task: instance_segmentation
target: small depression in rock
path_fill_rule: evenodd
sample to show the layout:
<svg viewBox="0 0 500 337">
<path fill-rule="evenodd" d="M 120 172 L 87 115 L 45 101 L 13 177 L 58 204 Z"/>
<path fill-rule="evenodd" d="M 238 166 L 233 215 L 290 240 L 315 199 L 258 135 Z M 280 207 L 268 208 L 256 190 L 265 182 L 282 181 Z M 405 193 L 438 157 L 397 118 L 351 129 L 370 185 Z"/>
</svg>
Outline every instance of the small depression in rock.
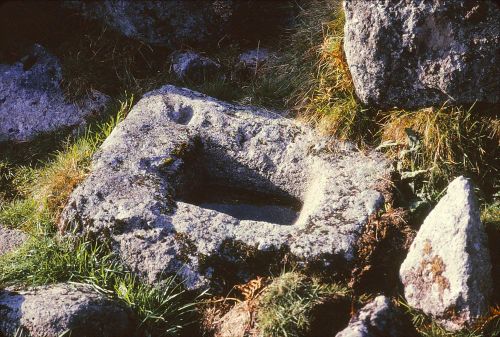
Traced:
<svg viewBox="0 0 500 337">
<path fill-rule="evenodd" d="M 183 196 L 181 201 L 193 204 L 203 208 L 213 210 L 227 214 L 241 220 L 248 220 L 259 221 L 283 225 L 292 225 L 299 216 L 301 205 L 300 201 L 290 197 L 279 196 L 257 191 L 253 191 L 220 185 L 204 185 Z"/>
</svg>

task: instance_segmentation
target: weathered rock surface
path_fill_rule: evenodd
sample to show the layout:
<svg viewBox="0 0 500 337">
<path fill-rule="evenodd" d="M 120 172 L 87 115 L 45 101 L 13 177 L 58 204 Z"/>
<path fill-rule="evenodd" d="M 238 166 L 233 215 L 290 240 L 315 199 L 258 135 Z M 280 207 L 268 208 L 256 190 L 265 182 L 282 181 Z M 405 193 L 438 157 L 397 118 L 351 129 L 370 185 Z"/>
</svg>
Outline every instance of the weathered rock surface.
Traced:
<svg viewBox="0 0 500 337">
<path fill-rule="evenodd" d="M 255 314 L 252 310 L 251 304 L 245 301 L 238 303 L 220 319 L 221 323 L 216 332 L 214 337 L 242 337 L 246 336 L 251 337 L 260 337 L 262 334 L 256 329 L 248 329 L 254 325 Z"/>
<path fill-rule="evenodd" d="M 245 40 L 258 41 L 267 37 L 271 34 L 278 34 L 279 27 L 289 26 L 294 14 L 289 0 L 260 1 L 250 0 L 243 1 L 235 0 L 196 0 L 188 1 L 182 0 L 148 1 L 106 0 L 104 1 L 67 1 L 64 6 L 77 10 L 88 18 L 96 19 L 124 35 L 150 44 L 175 48 L 190 46 L 213 48 L 223 41 L 234 38 L 240 41 Z"/>
<path fill-rule="evenodd" d="M 180 0 L 158 1 L 141 1 L 107 0 L 99 2 L 91 2 L 79 1 L 74 3 L 73 7 L 79 8 L 85 16 L 103 21 L 106 24 L 128 37 L 136 39 L 152 44 L 174 47 L 182 44 L 197 45 L 215 42 L 223 36 L 233 12 L 238 4 L 232 0 L 216 1 L 184 1 Z"/>
<path fill-rule="evenodd" d="M 368 218 L 383 202 L 383 195 L 376 189 L 390 173 L 389 163 L 378 153 L 356 151 L 353 146 L 320 136 L 307 127 L 268 111 L 227 104 L 186 89 L 166 86 L 145 95 L 111 134 L 94 157 L 91 174 L 74 192 L 62 214 L 60 229 L 74 227 L 112 237 L 123 259 L 136 271 L 147 276 L 152 282 L 162 277 L 162 273 L 180 272 L 189 288 L 198 287 L 221 271 L 215 267 L 230 262 L 244 270 L 231 272 L 231 277 L 245 278 L 247 265 L 238 260 L 236 252 L 274 252 L 281 248 L 303 261 L 316 261 L 328 266 L 332 261 L 349 262 L 356 256 L 358 238 Z"/>
<path fill-rule="evenodd" d="M 27 239 L 27 235 L 22 232 L 18 230 L 11 229 L 5 228 L 0 224 L 0 255 L 5 254 L 21 246 L 23 242 Z"/>
<path fill-rule="evenodd" d="M 413 108 L 444 104 L 445 100 L 453 104 L 471 104 L 475 101 L 493 103 L 500 102 L 500 69 L 498 65 L 500 58 L 500 6 L 492 0 L 473 0 L 411 1 L 389 0 L 380 1 L 346 0 L 344 6 L 346 17 L 344 47 L 347 60 L 358 97 L 365 103 L 388 108 L 394 107 Z"/>
<path fill-rule="evenodd" d="M 21 291 L 0 291 L 0 333 L 9 336 L 15 336 L 17 331 L 23 331 L 33 337 L 49 337 L 58 336 L 69 331 L 75 337 L 94 336 L 98 337 L 119 336 L 132 336 L 135 331 L 134 320 L 129 311 L 103 296 L 95 292 L 91 286 L 70 284 L 59 284 L 57 285 L 39 287 Z"/>
<path fill-rule="evenodd" d="M 448 187 L 447 193 L 440 201 L 428 216 L 419 230 L 406 258 L 400 269 L 400 275 L 404 288 L 405 296 L 409 304 L 440 320 L 446 328 L 453 330 L 458 329 L 472 322 L 479 316 L 487 313 L 488 303 L 492 290 L 491 267 L 486 235 L 480 219 L 480 213 L 471 182 L 463 177 L 457 177 Z"/>
<path fill-rule="evenodd" d="M 53 131 L 58 129 L 83 124 L 86 118 L 101 113 L 110 98 L 98 92 L 94 92 L 77 104 L 67 102 L 61 87 L 62 73 L 61 67 L 57 58 L 49 53 L 40 45 L 34 45 L 30 53 L 24 57 L 19 62 L 12 65 L 0 64 L 0 141 L 28 141 L 38 134 Z"/>
<path fill-rule="evenodd" d="M 172 69 L 177 78 L 182 80 L 186 80 L 197 83 L 209 79 L 216 77 L 217 73 L 221 66 L 209 58 L 203 56 L 191 51 L 186 52 L 176 52 L 172 57 Z"/>
<path fill-rule="evenodd" d="M 401 337 L 410 337 L 411 333 L 404 315 L 395 308 L 390 299 L 384 296 L 377 296 L 374 300 L 363 307 L 350 321 L 348 326 L 343 330 L 335 335 L 338 337 L 376 337 L 380 336 Z"/>
</svg>

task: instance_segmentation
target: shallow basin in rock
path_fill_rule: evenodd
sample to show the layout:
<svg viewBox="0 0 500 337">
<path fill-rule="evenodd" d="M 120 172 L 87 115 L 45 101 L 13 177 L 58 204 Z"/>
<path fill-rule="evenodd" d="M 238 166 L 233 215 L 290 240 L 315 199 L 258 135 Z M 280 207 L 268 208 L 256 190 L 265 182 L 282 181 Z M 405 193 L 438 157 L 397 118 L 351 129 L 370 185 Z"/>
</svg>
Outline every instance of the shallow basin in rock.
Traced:
<svg viewBox="0 0 500 337">
<path fill-rule="evenodd" d="M 178 272 L 186 281 L 187 288 L 195 288 L 217 279 L 230 284 L 229 278 L 244 280 L 257 271 L 248 257 L 269 254 L 256 260 L 266 272 L 277 262 L 278 251 L 302 261 L 337 268 L 337 263 L 347 264 L 356 257 L 357 241 L 369 216 L 383 204 L 383 193 L 390 171 L 389 165 L 379 153 L 356 150 L 352 145 L 319 135 L 309 127 L 266 110 L 227 104 L 192 91 L 171 86 L 165 86 L 145 95 L 106 140 L 94 158 L 90 175 L 73 193 L 61 217 L 60 229 L 74 228 L 112 239 L 120 255 L 133 269 L 153 282 L 169 273 Z"/>
<path fill-rule="evenodd" d="M 212 210 L 229 215 L 240 220 L 247 220 L 260 221 L 282 225 L 291 225 L 297 220 L 302 204 L 299 200 L 289 196 L 275 195 L 243 189 L 238 189 L 231 186 L 223 185 L 204 184 L 201 182 L 196 182 L 196 186 L 187 194 L 181 196 L 179 201 L 196 205 L 203 208 Z"/>
</svg>

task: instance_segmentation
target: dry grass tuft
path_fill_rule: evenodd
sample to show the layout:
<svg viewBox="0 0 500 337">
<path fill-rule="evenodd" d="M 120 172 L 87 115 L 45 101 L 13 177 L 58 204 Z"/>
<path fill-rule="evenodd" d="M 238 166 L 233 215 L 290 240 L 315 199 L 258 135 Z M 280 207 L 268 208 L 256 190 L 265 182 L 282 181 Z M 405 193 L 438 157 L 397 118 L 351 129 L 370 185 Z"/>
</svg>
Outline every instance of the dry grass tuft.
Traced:
<svg viewBox="0 0 500 337">
<path fill-rule="evenodd" d="M 495 163 L 497 157 L 498 129 L 498 118 L 483 116 L 480 112 L 472 108 L 448 107 L 444 106 L 440 108 L 428 108 L 415 111 L 391 111 L 385 114 L 381 128 L 380 134 L 382 142 L 395 142 L 397 145 L 389 150 L 389 155 L 394 158 L 398 158 L 399 169 L 403 172 L 415 172 L 421 170 L 426 172 L 426 178 L 430 185 L 443 187 L 453 177 L 460 174 L 470 175 L 478 182 L 487 181 L 491 189 L 494 185 L 494 181 L 498 168 Z"/>
</svg>

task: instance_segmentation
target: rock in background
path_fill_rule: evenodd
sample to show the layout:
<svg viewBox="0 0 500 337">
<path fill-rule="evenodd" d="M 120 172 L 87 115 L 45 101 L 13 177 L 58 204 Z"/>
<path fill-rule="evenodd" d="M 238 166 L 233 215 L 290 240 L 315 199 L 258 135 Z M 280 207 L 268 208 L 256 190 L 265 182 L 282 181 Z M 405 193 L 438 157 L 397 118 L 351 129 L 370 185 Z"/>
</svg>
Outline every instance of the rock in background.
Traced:
<svg viewBox="0 0 500 337">
<path fill-rule="evenodd" d="M 46 337 L 59 336 L 64 333 L 71 332 L 71 336 L 77 337 L 94 336 L 98 337 L 117 336 L 125 337 L 134 335 L 136 323 L 129 310 L 98 293 L 91 286 L 72 284 L 56 284 L 49 286 L 43 286 L 21 291 L 5 290 L 0 292 L 0 333 L 10 336 L 16 336 L 19 331 L 26 333 L 33 337 Z"/>
<path fill-rule="evenodd" d="M 492 290 L 491 266 L 486 236 L 480 217 L 478 206 L 471 182 L 463 177 L 457 177 L 448 187 L 447 193 L 439 202 L 425 220 L 418 233 L 400 270 L 400 275 L 404 288 L 405 297 L 410 305 L 427 313 L 438 319 L 447 329 L 456 330 L 473 323 L 478 317 L 487 313 L 489 301 Z"/>
<path fill-rule="evenodd" d="M 500 99 L 500 34 L 500 7 L 498 2 L 487 0 L 465 1 L 461 0 L 426 1 L 420 0 L 410 1 L 388 0 L 380 1 L 346 0 L 344 6 L 346 17 L 344 47 L 347 60 L 358 97 L 366 104 L 389 108 L 396 106 L 402 108 L 415 108 L 433 105 L 441 105 L 447 101 L 452 104 L 471 104 L 475 102 L 498 103 Z"/>
<path fill-rule="evenodd" d="M 68 102 L 61 86 L 62 72 L 59 60 L 40 45 L 34 45 L 31 51 L 18 62 L 12 65 L 0 64 L 0 141 L 25 141 L 30 140 L 39 134 L 53 131 L 82 124 L 89 118 L 101 114 L 110 99 L 105 95 L 95 91 L 77 103 Z"/>
<path fill-rule="evenodd" d="M 128 37 L 140 40 L 147 43 L 172 48 L 178 48 L 183 46 L 214 47 L 223 39 L 233 36 L 241 40 L 248 39 L 256 40 L 264 38 L 270 31 L 274 31 L 279 26 L 286 25 L 291 15 L 288 5 L 289 1 L 283 0 L 269 2 L 263 1 L 237 1 L 233 0 L 189 1 L 176 0 L 158 1 L 141 1 L 107 0 L 98 2 L 73 1 L 65 6 L 78 10 L 86 17 L 98 20 Z"/>
</svg>

